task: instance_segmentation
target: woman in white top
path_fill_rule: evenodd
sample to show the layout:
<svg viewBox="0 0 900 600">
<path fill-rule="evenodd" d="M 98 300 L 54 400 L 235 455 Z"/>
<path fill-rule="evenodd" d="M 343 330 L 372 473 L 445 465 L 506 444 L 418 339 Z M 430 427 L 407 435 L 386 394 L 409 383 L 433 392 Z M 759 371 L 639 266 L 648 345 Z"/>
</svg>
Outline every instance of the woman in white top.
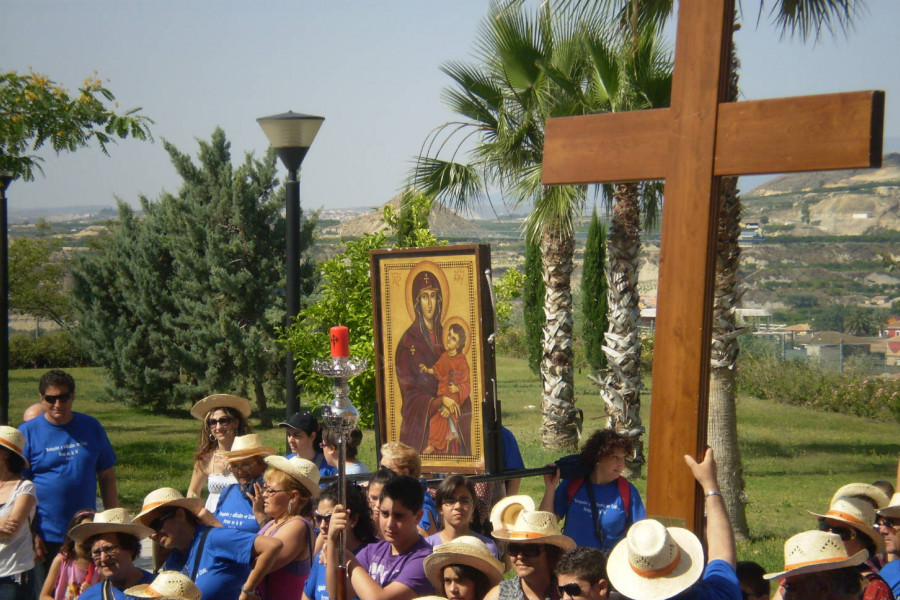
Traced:
<svg viewBox="0 0 900 600">
<path fill-rule="evenodd" d="M 37 500 L 32 482 L 22 478 L 22 471 L 30 465 L 23 455 L 25 440 L 24 435 L 16 429 L 8 426 L 0 426 L 0 598 L 15 600 L 31 600 L 34 596 L 30 572 L 34 567 L 34 551 L 29 523 L 34 517 Z"/>
<path fill-rule="evenodd" d="M 248 422 L 251 411 L 250 402 L 246 399 L 226 394 L 215 394 L 199 401 L 191 409 L 191 415 L 203 422 L 198 445 L 194 458 L 194 465 L 192 477 L 187 493 L 187 497 L 201 497 L 204 484 L 208 486 L 209 493 L 206 503 L 206 510 L 214 513 L 220 493 L 229 485 L 237 482 L 222 454 L 231 450 L 234 438 L 252 432 Z"/>
</svg>

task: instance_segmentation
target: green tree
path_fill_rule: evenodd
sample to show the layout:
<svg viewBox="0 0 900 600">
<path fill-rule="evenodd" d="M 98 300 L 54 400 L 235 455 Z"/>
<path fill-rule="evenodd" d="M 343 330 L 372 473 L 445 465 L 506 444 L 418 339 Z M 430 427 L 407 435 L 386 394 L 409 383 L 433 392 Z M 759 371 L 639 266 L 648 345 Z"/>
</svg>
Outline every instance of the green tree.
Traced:
<svg viewBox="0 0 900 600">
<path fill-rule="evenodd" d="M 149 126 L 153 121 L 140 113 L 140 107 L 119 114 L 114 96 L 96 76 L 88 77 L 79 89 L 77 95 L 73 95 L 44 75 L 31 72 L 23 75 L 10 71 L 0 74 L 0 171 L 28 181 L 34 180 L 34 171 L 42 172 L 41 158 L 32 154 L 48 143 L 56 153 L 77 150 L 95 141 L 106 155 L 109 144 L 129 136 L 142 140 L 151 138 Z"/>
<path fill-rule="evenodd" d="M 384 207 L 382 219 L 395 233 L 397 247 L 423 247 L 445 245 L 445 241 L 441 242 L 430 232 L 429 221 L 434 199 L 430 196 L 408 188 L 401 194 L 399 211 L 389 204 Z"/>
<path fill-rule="evenodd" d="M 501 276 L 494 280 L 493 286 L 495 299 L 495 306 L 496 314 L 499 325 L 501 331 L 509 327 L 513 317 L 513 307 L 512 300 L 516 299 L 522 296 L 522 292 L 525 281 L 525 275 L 515 268 L 510 268 Z"/>
<path fill-rule="evenodd" d="M 878 331 L 878 326 L 875 314 L 872 310 L 857 306 L 848 309 L 844 318 L 843 327 L 843 332 L 856 336 L 869 336 L 876 335 Z"/>
<path fill-rule="evenodd" d="M 819 331 L 826 331 L 843 332 L 845 329 L 845 321 L 850 308 L 840 304 L 832 304 L 823 308 L 813 317 L 812 322 L 814 330 Z"/>
<path fill-rule="evenodd" d="M 58 240 L 19 238 L 11 241 L 9 245 L 9 304 L 10 310 L 42 319 L 47 319 L 62 327 L 67 327 L 70 322 L 71 312 L 69 296 L 64 290 L 64 279 L 70 259 L 60 254 L 61 244 Z"/>
<path fill-rule="evenodd" d="M 536 375 L 540 373 L 541 358 L 543 353 L 541 337 L 545 319 L 543 311 L 543 304 L 545 296 L 545 290 L 543 278 L 543 269 L 539 245 L 531 240 L 526 240 L 525 255 L 525 281 L 523 289 L 523 311 L 525 335 L 529 366 Z"/>
<path fill-rule="evenodd" d="M 607 310 L 607 290 L 605 268 L 606 227 L 599 221 L 595 208 L 592 215 L 585 247 L 581 284 L 583 320 L 583 336 L 587 362 L 595 373 L 606 368 L 606 356 L 603 351 L 604 335 L 608 325 Z"/>
</svg>

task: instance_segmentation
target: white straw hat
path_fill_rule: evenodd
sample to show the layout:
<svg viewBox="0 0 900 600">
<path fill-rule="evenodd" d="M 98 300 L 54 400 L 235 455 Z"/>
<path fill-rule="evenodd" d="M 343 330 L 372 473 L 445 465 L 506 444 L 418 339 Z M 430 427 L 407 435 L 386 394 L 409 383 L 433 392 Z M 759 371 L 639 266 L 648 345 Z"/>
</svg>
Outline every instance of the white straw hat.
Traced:
<svg viewBox="0 0 900 600">
<path fill-rule="evenodd" d="M 559 547 L 566 551 L 573 550 L 577 546 L 573 539 L 560 533 L 558 522 L 556 515 L 547 511 L 537 511 L 522 509 L 517 512 L 514 523 L 505 522 L 503 528 L 492 531 L 492 536 L 496 539 L 509 542 L 522 543 L 548 544 Z"/>
<path fill-rule="evenodd" d="M 4 425 L 0 427 L 0 446 L 1 446 L 13 452 L 23 459 L 25 463 L 25 468 L 30 468 L 29 462 L 24 455 L 24 451 L 26 442 L 25 437 L 17 428 Z"/>
<path fill-rule="evenodd" d="M 161 488 L 151 492 L 145 497 L 141 511 L 132 521 L 144 525 L 148 525 L 155 519 L 157 512 L 166 507 L 182 508 L 194 514 L 200 522 L 206 525 L 221 527 L 221 524 L 214 515 L 205 510 L 202 498 L 186 498 L 177 490 L 173 488 Z"/>
<path fill-rule="evenodd" d="M 839 497 L 861 497 L 870 500 L 876 510 L 888 506 L 890 501 L 886 493 L 875 485 L 860 483 L 850 483 L 839 488 L 831 500 L 832 505 Z"/>
<path fill-rule="evenodd" d="M 849 557 L 839 534 L 814 530 L 800 533 L 793 536 L 786 541 L 784 547 L 784 570 L 779 572 L 765 574 L 763 578 L 768 580 L 859 565 L 867 559 L 869 552 L 862 550 Z"/>
<path fill-rule="evenodd" d="M 260 456 L 264 457 L 276 454 L 275 448 L 263 444 L 259 435 L 255 434 L 249 434 L 235 437 L 230 451 L 222 452 L 221 455 L 228 461 L 239 460 L 255 456 Z"/>
<path fill-rule="evenodd" d="M 535 511 L 534 499 L 527 495 L 506 496 L 500 500 L 491 508 L 490 519 L 492 526 L 492 530 L 506 529 L 514 523 L 519 513 L 523 510 Z"/>
<path fill-rule="evenodd" d="M 634 523 L 629 529 L 626 537 L 614 547 L 607 560 L 607 571 L 610 582 L 615 589 L 628 598 L 638 598 L 642 600 L 661 600 L 674 597 L 690 587 L 700 578 L 704 569 L 704 555 L 702 545 L 698 537 L 687 529 L 665 526 L 657 520 L 645 519 Z"/>
<path fill-rule="evenodd" d="M 483 541 L 473 536 L 461 536 L 447 543 L 435 546 L 432 554 L 426 557 L 424 563 L 425 575 L 439 593 L 444 590 L 442 575 L 444 567 L 457 564 L 471 567 L 484 574 L 492 587 L 498 584 L 503 579 L 504 565 L 494 557 Z"/>
<path fill-rule="evenodd" d="M 820 514 L 808 511 L 811 515 L 821 518 L 825 518 L 842 522 L 863 534 L 873 542 L 876 549 L 875 554 L 884 551 L 885 545 L 884 536 L 875 530 L 875 510 L 867 500 L 854 497 L 839 497 L 833 501 L 826 514 Z"/>
<path fill-rule="evenodd" d="M 249 400 L 237 396 L 226 394 L 215 394 L 204 398 L 193 405 L 190 412 L 193 417 L 199 420 L 204 420 L 211 411 L 222 408 L 231 408 L 236 410 L 246 418 L 250 416 L 251 412 L 251 406 Z"/>
<path fill-rule="evenodd" d="M 900 493 L 895 493 L 891 498 L 887 506 L 882 508 L 877 511 L 878 515 L 889 517 L 896 517 L 900 516 Z"/>
<path fill-rule="evenodd" d="M 164 600 L 200 600 L 202 595 L 201 591 L 188 576 L 176 571 L 161 571 L 151 583 L 136 585 L 125 590 L 125 595 L 140 598 L 156 598 Z"/>
<path fill-rule="evenodd" d="M 81 543 L 95 536 L 107 533 L 120 533 L 130 535 L 140 540 L 150 536 L 154 531 L 140 523 L 134 523 L 132 517 L 125 508 L 113 508 L 104 511 L 95 513 L 92 522 L 81 523 L 72 528 L 68 535 L 77 543 Z"/>
<path fill-rule="evenodd" d="M 315 498 L 319 497 L 320 489 L 318 485 L 320 478 L 320 472 L 318 467 L 311 461 L 298 457 L 293 457 L 290 459 L 280 456 L 267 456 L 264 460 L 266 464 L 273 468 L 283 472 L 296 480 L 310 493 L 311 497 Z"/>
</svg>

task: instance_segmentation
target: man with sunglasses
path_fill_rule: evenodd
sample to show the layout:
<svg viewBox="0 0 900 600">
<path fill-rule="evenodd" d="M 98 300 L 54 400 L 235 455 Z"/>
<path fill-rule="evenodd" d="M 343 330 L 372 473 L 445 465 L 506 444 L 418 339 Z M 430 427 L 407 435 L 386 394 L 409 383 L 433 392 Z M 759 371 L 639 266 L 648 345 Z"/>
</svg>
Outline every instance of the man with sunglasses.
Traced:
<svg viewBox="0 0 900 600">
<path fill-rule="evenodd" d="M 587 547 L 578 547 L 563 555 L 556 567 L 558 590 L 560 600 L 584 598 L 586 600 L 606 600 L 609 596 L 610 588 L 606 572 L 606 557 L 599 549 Z"/>
<path fill-rule="evenodd" d="M 900 494 L 894 494 L 887 506 L 877 511 L 876 526 L 877 531 L 883 536 L 885 544 L 886 563 L 879 572 L 879 576 L 891 587 L 892 593 L 896 596 L 900 595 L 900 545 Z"/>
<path fill-rule="evenodd" d="M 85 414 L 74 412 L 75 382 L 72 376 L 62 370 L 51 370 L 43 375 L 39 382 L 40 401 L 47 410 L 43 415 L 23 423 L 19 428 L 26 438 L 25 457 L 32 467 L 24 472 L 27 477 L 33 479 L 39 500 L 35 521 L 36 586 L 40 589 L 46 576 L 46 570 L 65 540 L 68 521 L 77 510 L 94 506 L 98 485 L 105 510 L 118 506 L 115 469 L 116 457 L 104 428 L 97 419 Z"/>
</svg>

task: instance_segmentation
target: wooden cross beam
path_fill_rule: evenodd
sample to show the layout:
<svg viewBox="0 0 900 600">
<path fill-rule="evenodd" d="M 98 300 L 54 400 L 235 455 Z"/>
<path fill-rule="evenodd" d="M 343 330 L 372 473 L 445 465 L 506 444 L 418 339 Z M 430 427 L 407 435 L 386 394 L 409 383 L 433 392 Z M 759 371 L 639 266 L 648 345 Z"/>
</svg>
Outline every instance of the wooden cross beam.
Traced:
<svg viewBox="0 0 900 600">
<path fill-rule="evenodd" d="M 683 519 L 687 527 L 698 531 L 702 523 L 703 501 L 681 458 L 685 454 L 702 457 L 706 442 L 710 352 L 720 176 L 730 175 L 881 166 L 884 93 L 873 91 L 747 102 L 725 103 L 730 64 L 734 0 L 680 0 L 671 106 L 665 109 L 550 119 L 546 124 L 543 170 L 544 185 L 665 179 L 665 204 L 663 214 L 654 359 L 647 495 L 648 514 Z"/>
</svg>

